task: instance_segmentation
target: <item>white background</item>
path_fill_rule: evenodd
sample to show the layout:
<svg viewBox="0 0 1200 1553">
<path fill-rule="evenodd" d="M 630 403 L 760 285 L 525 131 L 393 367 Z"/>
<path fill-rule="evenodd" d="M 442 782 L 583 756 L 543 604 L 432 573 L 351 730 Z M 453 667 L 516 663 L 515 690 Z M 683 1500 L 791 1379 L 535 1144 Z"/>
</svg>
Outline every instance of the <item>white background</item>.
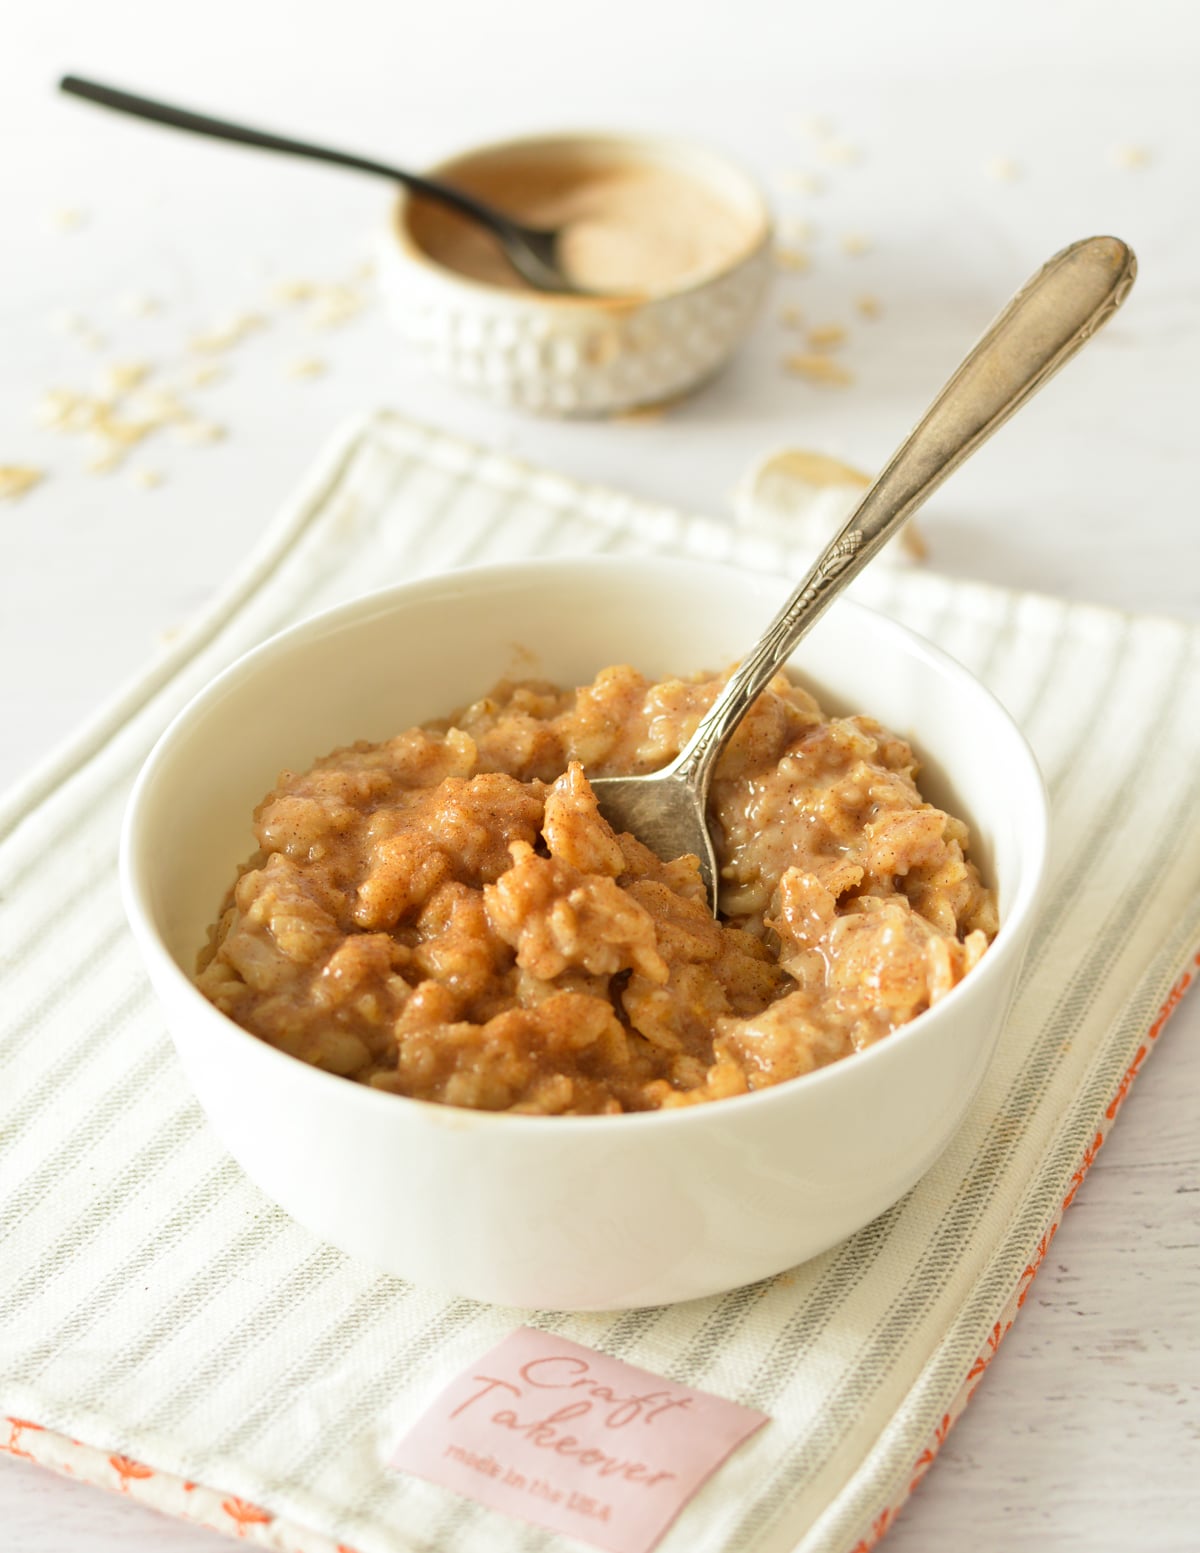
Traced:
<svg viewBox="0 0 1200 1553">
<path fill-rule="evenodd" d="M 1069 371 L 934 499 L 923 522 L 935 567 L 1127 608 L 1200 618 L 1195 457 L 1200 308 L 1200 133 L 1196 103 L 1200 22 L 1188 3 L 1008 0 L 1003 5 L 664 0 L 441 0 L 441 4 L 212 1 L 197 7 L 110 0 L 9 1 L 0 42 L 0 461 L 43 468 L 46 480 L 21 502 L 0 504 L 0 785 L 16 777 L 146 661 L 242 558 L 323 440 L 345 415 L 382 404 L 570 474 L 726 516 L 735 483 L 756 456 L 789 442 L 876 468 L 1005 297 L 1058 246 L 1091 232 L 1116 231 L 1138 249 L 1142 274 L 1126 311 Z M 497 411 L 429 378 L 371 306 L 340 330 L 317 332 L 271 296 L 280 279 L 343 280 L 368 256 L 387 205 L 387 188 L 359 177 L 150 129 L 56 97 L 52 84 L 66 69 L 416 166 L 479 139 L 548 127 L 651 128 L 700 138 L 737 156 L 763 179 L 781 217 L 812 223 L 810 273 L 782 273 L 753 339 L 723 378 L 665 417 L 559 425 Z M 1053 1549 L 1195 1548 L 1200 1540 L 1200 1151 L 1196 1139 L 1200 1007 L 1178 1014 L 1067 1219 L 1000 1358 L 887 1543 L 894 1553 L 1033 1545 Z M 32 406 L 51 387 L 87 388 L 111 362 L 145 360 L 164 383 L 188 364 L 192 336 L 246 310 L 268 324 L 225 356 L 226 378 L 189 396 L 228 436 L 209 447 L 148 440 L 117 473 L 87 474 L 84 446 L 35 424 Z M 0 1544 L 7 1553 L 200 1553 L 222 1541 L 21 1464 L 0 1461 Z M 849 328 L 850 388 L 820 388 L 781 371 L 781 356 L 802 343 L 779 322 L 784 305 Z M 859 319 L 852 300 L 868 290 L 883 304 L 877 321 Z M 813 116 L 858 156 L 835 162 Z M 870 239 L 870 253 L 847 257 L 840 240 L 852 232 Z M 152 316 L 129 316 L 130 296 L 157 299 Z M 306 357 L 328 368 L 311 380 L 289 374 Z M 798 174 L 819 177 L 819 192 L 797 192 Z M 136 483 L 139 468 L 164 477 L 154 490 Z M 1015 164 L 1015 179 L 993 176 L 997 158 Z"/>
</svg>

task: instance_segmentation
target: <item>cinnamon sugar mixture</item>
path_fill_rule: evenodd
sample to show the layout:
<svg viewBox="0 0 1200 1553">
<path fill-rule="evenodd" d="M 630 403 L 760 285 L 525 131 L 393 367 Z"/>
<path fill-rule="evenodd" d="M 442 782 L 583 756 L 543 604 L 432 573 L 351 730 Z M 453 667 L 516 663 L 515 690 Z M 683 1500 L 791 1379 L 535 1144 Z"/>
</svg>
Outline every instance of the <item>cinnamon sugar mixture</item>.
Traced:
<svg viewBox="0 0 1200 1553">
<path fill-rule="evenodd" d="M 253 817 L 260 849 L 241 870 L 199 963 L 198 985 L 217 1007 L 270 1044 L 319 1067 L 387 1091 L 460 1106 L 543 1114 L 613 1113 L 680 1106 L 737 1095 L 794 1078 L 873 1044 L 944 996 L 980 958 L 997 927 L 995 900 L 967 856 L 967 827 L 920 798 L 911 748 L 868 717 L 827 718 L 810 694 L 779 676 L 759 698 L 718 765 L 711 812 L 722 877 L 720 922 L 711 919 L 694 857 L 665 862 L 600 818 L 586 775 L 654 771 L 676 755 L 721 687 L 720 677 L 652 683 L 628 666 L 610 667 L 576 692 L 537 682 L 506 682 L 447 722 L 411 729 L 384 743 L 338 749 L 303 775 L 284 771 Z"/>
</svg>

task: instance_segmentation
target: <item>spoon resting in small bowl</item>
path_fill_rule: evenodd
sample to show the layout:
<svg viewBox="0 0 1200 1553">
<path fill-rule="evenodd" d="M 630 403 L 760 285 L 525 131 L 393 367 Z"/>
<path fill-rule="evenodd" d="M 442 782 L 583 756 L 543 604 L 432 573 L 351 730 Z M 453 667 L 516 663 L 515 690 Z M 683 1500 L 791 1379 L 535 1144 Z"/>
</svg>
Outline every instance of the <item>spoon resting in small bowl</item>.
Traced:
<svg viewBox="0 0 1200 1553">
<path fill-rule="evenodd" d="M 449 184 L 350 153 L 267 132 L 144 97 L 88 79 L 67 75 L 58 84 L 64 93 L 156 123 L 215 138 L 328 163 L 382 176 L 404 185 L 414 193 L 441 204 L 489 230 L 499 242 L 509 263 L 521 278 L 536 290 L 556 294 L 588 294 L 588 289 L 575 283 L 563 267 L 559 250 L 561 230 L 544 230 L 516 221 L 505 212 Z"/>
<path fill-rule="evenodd" d="M 644 776 L 588 777 L 602 812 L 614 829 L 630 832 L 665 860 L 696 854 L 714 916 L 718 905 L 718 868 L 707 820 L 708 791 L 719 756 L 754 701 L 831 603 L 948 475 L 967 458 L 1100 328 L 1124 301 L 1136 277 L 1136 259 L 1128 245 L 1113 237 L 1092 237 L 1073 244 L 1051 258 L 1014 297 L 947 382 L 927 413 L 864 495 L 857 508 L 732 675 L 682 751 L 667 767 Z"/>
</svg>

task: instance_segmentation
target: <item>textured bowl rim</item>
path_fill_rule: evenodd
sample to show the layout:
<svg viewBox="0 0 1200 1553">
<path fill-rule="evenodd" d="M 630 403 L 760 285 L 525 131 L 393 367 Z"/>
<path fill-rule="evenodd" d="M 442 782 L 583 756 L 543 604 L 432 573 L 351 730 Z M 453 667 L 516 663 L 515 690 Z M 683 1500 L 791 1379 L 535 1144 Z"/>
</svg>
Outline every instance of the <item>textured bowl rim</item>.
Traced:
<svg viewBox="0 0 1200 1553">
<path fill-rule="evenodd" d="M 1042 773 L 1025 736 L 998 698 L 957 660 L 893 618 L 843 595 L 833 608 L 852 611 L 896 642 L 897 649 L 925 663 L 982 699 L 1011 738 L 1011 752 L 1024 771 L 1011 783 L 1015 804 L 1021 805 L 1022 852 L 1027 855 L 1013 900 L 988 951 L 964 979 L 933 1006 L 870 1047 L 796 1078 L 753 1092 L 686 1107 L 614 1115 L 542 1116 L 475 1110 L 374 1090 L 291 1057 L 243 1028 L 209 1002 L 178 963 L 160 934 L 140 879 L 141 807 L 175 743 L 210 705 L 296 644 L 355 623 L 363 617 L 453 588 L 465 604 L 473 591 L 534 574 L 576 573 L 584 563 L 591 573 L 654 570 L 728 575 L 729 567 L 716 562 L 668 557 L 599 556 L 585 558 L 547 558 L 454 569 L 358 596 L 276 633 L 226 667 L 175 715 L 146 758 L 126 804 L 117 863 L 123 904 L 138 947 L 155 983 L 164 974 L 195 1006 L 197 1017 L 228 1038 L 251 1043 L 259 1060 L 284 1064 L 294 1081 L 326 1085 L 330 1103 L 392 1107 L 399 1126 L 404 1118 L 458 1131 L 480 1128 L 543 1129 L 549 1139 L 598 1130 L 601 1137 L 632 1128 L 709 1126 L 730 1108 L 786 1106 L 831 1085 L 853 1083 L 866 1064 L 902 1060 L 903 1050 L 947 1018 L 984 983 L 1002 975 L 1011 956 L 1024 954 L 1025 935 L 1044 880 L 1048 841 L 1048 800 Z M 739 566 L 746 576 L 765 582 L 773 579 Z"/>
<path fill-rule="evenodd" d="M 503 288 L 476 279 L 437 262 L 410 236 L 404 218 L 413 196 L 401 187 L 393 200 L 386 229 L 387 245 L 385 251 L 427 276 L 437 278 L 447 290 L 531 308 L 578 312 L 592 309 L 607 313 L 622 313 L 695 294 L 734 273 L 758 257 L 773 241 L 774 227 L 770 208 L 761 185 L 739 161 L 698 141 L 673 136 L 593 129 L 534 132 L 473 145 L 440 158 L 426 170 L 433 175 L 450 175 L 458 166 L 484 156 L 535 148 L 578 145 L 607 146 L 646 156 L 666 155 L 705 161 L 738 180 L 753 207 L 756 225 L 740 252 L 720 267 L 680 285 L 641 295 L 570 294 Z"/>
</svg>

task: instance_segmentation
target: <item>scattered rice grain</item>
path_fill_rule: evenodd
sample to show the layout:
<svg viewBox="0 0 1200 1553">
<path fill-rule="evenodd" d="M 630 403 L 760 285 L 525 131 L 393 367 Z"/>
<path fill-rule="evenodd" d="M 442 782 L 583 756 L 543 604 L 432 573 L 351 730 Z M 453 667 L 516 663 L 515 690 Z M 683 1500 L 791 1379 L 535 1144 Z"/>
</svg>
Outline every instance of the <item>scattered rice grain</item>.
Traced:
<svg viewBox="0 0 1200 1553">
<path fill-rule="evenodd" d="M 811 222 L 796 218 L 788 218 L 780 223 L 780 233 L 789 243 L 798 244 L 803 244 L 811 241 L 816 236 L 816 230 Z"/>
<path fill-rule="evenodd" d="M 214 362 L 200 365 L 194 368 L 188 375 L 187 380 L 191 387 L 202 387 L 209 386 L 224 379 L 227 375 L 227 368 Z"/>
<path fill-rule="evenodd" d="M 844 343 L 848 333 L 843 326 L 836 324 L 827 324 L 810 329 L 807 338 L 807 345 L 811 351 L 824 354 L 834 350 Z"/>
<path fill-rule="evenodd" d="M 0 465 L 0 501 L 15 501 L 25 496 L 45 478 L 45 471 L 28 466 L 14 465 Z"/>
<path fill-rule="evenodd" d="M 207 445 L 223 440 L 227 434 L 226 429 L 217 423 L 196 419 L 185 419 L 175 426 L 173 433 L 177 440 L 189 445 Z"/>
<path fill-rule="evenodd" d="M 611 415 L 612 422 L 623 424 L 652 424 L 662 421 L 673 406 L 680 401 L 681 396 L 673 396 L 666 400 L 629 408 Z"/>
<path fill-rule="evenodd" d="M 310 300 L 315 295 L 317 288 L 313 283 L 302 279 L 288 279 L 277 282 L 272 288 L 271 293 L 274 300 L 286 304 L 292 304 Z"/>
<path fill-rule="evenodd" d="M 90 421 L 88 427 L 89 434 L 99 443 L 128 448 L 142 441 L 163 423 L 158 419 L 125 419 L 114 413 L 111 406 L 101 401 L 95 401 L 92 406 Z"/>
<path fill-rule="evenodd" d="M 237 345 L 250 334 L 264 328 L 265 322 L 261 315 L 248 313 L 239 315 L 209 331 L 193 336 L 188 345 L 192 351 L 205 354 L 218 353 Z"/>
<path fill-rule="evenodd" d="M 1112 159 L 1115 166 L 1124 170 L 1137 170 L 1146 167 L 1150 160 L 1150 153 L 1145 147 L 1137 145 L 1124 145 L 1114 149 Z"/>
<path fill-rule="evenodd" d="M 49 389 L 35 405 L 34 414 L 35 420 L 41 425 L 67 431 L 84 430 L 91 421 L 91 401 L 71 389 Z"/>
<path fill-rule="evenodd" d="M 853 375 L 843 366 L 827 355 L 818 353 L 795 353 L 784 357 L 783 368 L 790 374 L 803 377 L 809 381 L 830 386 L 845 386 L 853 382 Z"/>
<path fill-rule="evenodd" d="M 127 450 L 118 446 L 101 444 L 99 448 L 85 460 L 85 469 L 89 474 L 107 474 L 118 468 L 124 461 Z"/>
<path fill-rule="evenodd" d="M 188 419 L 190 413 L 188 409 L 173 391 L 163 388 L 145 390 L 136 395 L 131 407 L 149 427 L 156 429 Z"/>
<path fill-rule="evenodd" d="M 322 289 L 307 316 L 308 323 L 315 328 L 330 328 L 339 327 L 358 314 L 364 306 L 363 299 L 348 287 L 334 286 Z"/>
<path fill-rule="evenodd" d="M 138 361 L 112 363 L 104 369 L 100 376 L 100 393 L 104 396 L 118 396 L 129 392 L 138 387 L 150 374 L 150 368 L 147 363 Z"/>
</svg>

